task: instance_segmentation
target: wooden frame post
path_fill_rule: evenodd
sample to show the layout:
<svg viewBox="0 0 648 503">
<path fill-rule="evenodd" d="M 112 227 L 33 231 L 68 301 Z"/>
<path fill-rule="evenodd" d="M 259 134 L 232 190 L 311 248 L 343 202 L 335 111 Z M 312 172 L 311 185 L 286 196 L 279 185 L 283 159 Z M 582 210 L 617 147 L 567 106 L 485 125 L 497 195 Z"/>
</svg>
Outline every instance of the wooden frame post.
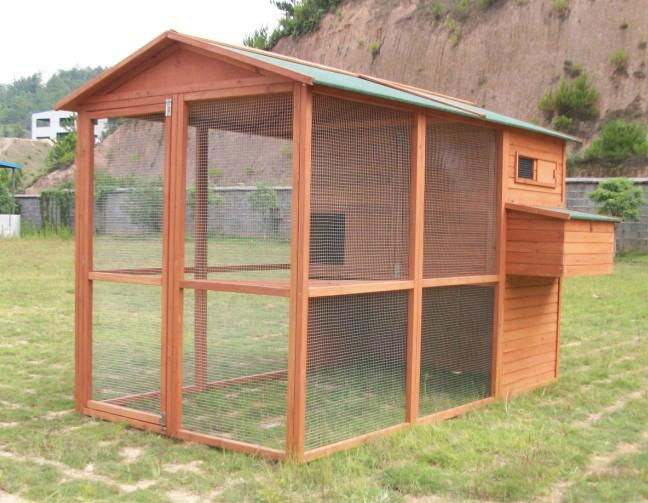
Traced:
<svg viewBox="0 0 648 503">
<path fill-rule="evenodd" d="M 206 126 L 200 125 L 196 130 L 195 188 L 194 203 L 194 230 L 195 234 L 194 265 L 195 270 L 194 275 L 195 280 L 208 280 L 208 242 L 207 238 L 208 226 L 208 153 L 209 141 L 208 137 L 209 131 Z M 205 389 L 207 381 L 207 291 L 198 288 L 195 292 L 194 315 L 194 335 L 195 384 L 201 389 Z"/>
<path fill-rule="evenodd" d="M 304 461 L 307 372 L 307 335 L 308 331 L 310 216 L 312 117 L 312 93 L 310 88 L 303 84 L 295 84 L 293 98 L 293 175 L 291 247 L 291 277 L 289 334 L 288 391 L 287 403 L 286 454 L 299 462 Z"/>
<path fill-rule="evenodd" d="M 79 112 L 77 119 L 76 185 L 75 204 L 75 409 L 82 413 L 92 395 L 92 283 L 89 277 L 93 267 L 93 217 L 94 211 L 93 182 L 94 131 L 93 120 L 84 112 Z"/>
<path fill-rule="evenodd" d="M 426 125 L 428 121 L 423 113 L 416 113 L 413 117 L 411 152 L 410 197 L 409 278 L 415 283 L 409 293 L 407 349 L 406 402 L 405 420 L 410 423 L 416 422 L 419 412 L 420 367 L 421 343 L 422 307 L 422 295 L 424 231 L 425 159 Z"/>
<path fill-rule="evenodd" d="M 178 436 L 182 423 L 183 377 L 183 330 L 184 298 L 182 284 L 184 277 L 184 250 L 186 166 L 187 122 L 186 106 L 181 95 L 177 95 L 172 98 L 172 105 L 170 161 L 169 193 L 168 202 L 170 206 L 168 213 L 169 217 L 169 229 L 168 284 L 166 305 L 167 311 L 166 353 L 166 386 L 165 426 L 167 435 Z"/>
<path fill-rule="evenodd" d="M 500 136 L 500 143 L 498 168 L 499 184 L 498 188 L 497 241 L 496 259 L 498 280 L 495 293 L 493 344 L 493 365 L 491 389 L 491 395 L 498 398 L 502 395 L 500 390 L 503 344 L 504 322 L 504 311 L 506 287 L 506 191 L 508 180 L 508 170 L 510 137 L 507 130 L 503 130 Z"/>
</svg>

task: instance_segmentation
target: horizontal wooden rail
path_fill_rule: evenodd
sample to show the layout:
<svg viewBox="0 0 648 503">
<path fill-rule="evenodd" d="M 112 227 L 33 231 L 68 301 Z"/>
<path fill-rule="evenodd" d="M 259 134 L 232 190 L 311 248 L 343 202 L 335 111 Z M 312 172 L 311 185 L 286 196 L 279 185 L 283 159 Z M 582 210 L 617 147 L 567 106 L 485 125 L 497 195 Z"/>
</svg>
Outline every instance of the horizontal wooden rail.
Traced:
<svg viewBox="0 0 648 503">
<path fill-rule="evenodd" d="M 425 288 L 433 287 L 452 286 L 482 284 L 495 283 L 499 281 L 499 276 L 495 274 L 491 275 L 465 276 L 461 277 L 433 278 L 422 279 L 422 287 Z"/>
<path fill-rule="evenodd" d="M 393 280 L 395 281 L 385 280 L 366 281 L 360 280 L 341 280 L 337 281 L 321 280 L 309 280 L 309 297 L 319 297 L 381 292 L 408 290 L 414 287 L 414 280 Z"/>
<path fill-rule="evenodd" d="M 193 385 L 187 385 L 182 388 L 183 393 L 194 393 L 212 389 L 224 388 L 233 385 L 250 383 L 255 382 L 262 382 L 287 376 L 287 370 L 280 370 L 263 373 L 239 377 L 209 382 L 203 386 Z M 160 396 L 160 391 L 149 391 L 115 398 L 96 403 L 120 406 L 142 400 L 156 398 Z"/>
<path fill-rule="evenodd" d="M 184 440 L 200 443 L 220 448 L 228 449 L 274 460 L 281 460 L 286 457 L 285 452 L 280 450 L 265 447 L 258 445 L 210 436 L 181 429 L 178 433 L 177 437 Z"/>
<path fill-rule="evenodd" d="M 286 270 L 290 270 L 290 264 L 276 263 L 274 264 L 248 264 L 221 266 L 207 266 L 207 273 L 221 273 L 253 271 Z M 162 272 L 162 268 L 138 268 L 134 269 L 124 268 L 123 269 L 103 270 L 94 272 L 117 274 L 146 275 L 160 275 Z M 185 267 L 183 271 L 187 274 L 193 274 L 195 271 L 195 267 Z"/>
<path fill-rule="evenodd" d="M 453 408 L 417 418 L 416 423 L 424 424 L 427 423 L 431 423 L 457 417 L 469 411 L 491 403 L 495 402 L 496 398 L 494 397 L 490 397 L 479 400 Z"/>
<path fill-rule="evenodd" d="M 97 271 L 88 273 L 88 278 L 93 281 L 102 281 L 118 283 L 159 286 L 162 284 L 162 280 L 160 276 L 146 275 L 130 274 L 107 272 L 95 272 Z"/>
<path fill-rule="evenodd" d="M 116 414 L 93 408 L 85 407 L 81 411 L 83 414 L 107 421 L 120 422 L 125 422 L 137 428 L 157 433 L 161 433 L 161 425 L 139 420 L 132 417 Z"/>
<path fill-rule="evenodd" d="M 135 419 L 139 421 L 160 425 L 160 419 L 159 415 L 154 414 L 134 409 L 122 407 L 100 401 L 90 400 L 87 406 L 90 409 L 101 411 L 106 413 Z"/>
<path fill-rule="evenodd" d="M 288 297 L 290 292 L 289 280 L 260 280 L 256 281 L 224 280 L 184 280 L 180 282 L 182 288 L 190 289 L 237 293 L 263 295 L 267 295 L 283 297 Z"/>
<path fill-rule="evenodd" d="M 401 423 L 396 425 L 362 435 L 325 446 L 307 451 L 304 454 L 304 461 L 309 461 L 326 456 L 338 451 L 362 445 L 376 438 L 407 429 L 411 425 L 408 423 Z"/>
</svg>

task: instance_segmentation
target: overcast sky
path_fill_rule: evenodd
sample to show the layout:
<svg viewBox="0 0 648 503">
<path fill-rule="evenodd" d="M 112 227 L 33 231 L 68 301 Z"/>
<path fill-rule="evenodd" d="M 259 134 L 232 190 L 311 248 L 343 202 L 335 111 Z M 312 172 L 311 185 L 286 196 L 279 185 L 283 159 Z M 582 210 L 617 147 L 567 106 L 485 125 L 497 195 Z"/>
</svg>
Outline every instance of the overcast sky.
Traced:
<svg viewBox="0 0 648 503">
<path fill-rule="evenodd" d="M 267 0 L 82 0 L 13 0 L 2 3 L 2 49 L 0 53 L 0 83 L 9 83 L 17 78 L 41 72 L 46 80 L 55 70 L 81 66 L 113 65 L 167 29 L 231 43 L 242 43 L 243 37 L 264 24 L 274 28 L 279 17 L 279 11 Z"/>
</svg>

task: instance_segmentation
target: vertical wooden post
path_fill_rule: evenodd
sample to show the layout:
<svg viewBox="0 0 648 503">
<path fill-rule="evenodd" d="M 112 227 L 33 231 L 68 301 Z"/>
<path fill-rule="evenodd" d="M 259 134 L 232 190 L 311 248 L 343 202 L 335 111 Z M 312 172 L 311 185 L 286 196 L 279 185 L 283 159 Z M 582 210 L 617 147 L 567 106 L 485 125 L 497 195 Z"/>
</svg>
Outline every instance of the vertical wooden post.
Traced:
<svg viewBox="0 0 648 503">
<path fill-rule="evenodd" d="M 293 149 L 291 255 L 291 278 L 289 336 L 289 345 L 286 449 L 287 455 L 299 461 L 304 461 L 304 450 L 307 376 L 306 370 L 307 362 L 308 302 L 310 226 L 311 152 L 312 132 L 312 94 L 310 89 L 302 84 L 295 84 L 294 90 Z"/>
<path fill-rule="evenodd" d="M 195 240 L 194 261 L 195 272 L 194 277 L 200 281 L 208 278 L 208 242 L 207 238 L 208 216 L 208 153 L 209 141 L 208 136 L 209 130 L 205 125 L 197 127 L 196 136 L 194 225 Z M 195 290 L 194 321 L 194 333 L 195 385 L 200 389 L 206 389 L 207 373 L 207 290 Z"/>
<path fill-rule="evenodd" d="M 92 286 L 89 275 L 93 267 L 93 253 L 92 249 L 94 201 L 93 190 L 93 169 L 94 139 L 93 122 L 85 112 L 79 112 L 77 119 L 76 185 L 75 204 L 75 409 L 81 411 L 85 408 L 92 395 Z"/>
<path fill-rule="evenodd" d="M 186 107 L 182 95 L 175 95 L 172 100 L 171 138 L 169 154 L 170 166 L 168 203 L 170 207 L 168 213 L 169 219 L 168 291 L 166 307 L 167 311 L 166 354 L 166 433 L 176 437 L 181 427 L 182 417 L 183 353 L 183 316 L 184 310 L 183 291 L 179 284 L 184 277 L 184 248 L 186 165 L 187 119 Z"/>
<path fill-rule="evenodd" d="M 498 187 L 497 216 L 497 244 L 496 257 L 498 281 L 495 292 L 495 307 L 493 339 L 493 364 L 491 390 L 493 396 L 499 397 L 501 393 L 500 386 L 502 359 L 505 296 L 506 286 L 506 211 L 505 207 L 506 199 L 506 191 L 508 180 L 508 168 L 510 153 L 510 138 L 508 130 L 503 130 L 500 139 L 500 153 L 498 169 L 499 183 Z"/>
<path fill-rule="evenodd" d="M 407 353 L 406 398 L 406 408 L 405 421 L 412 423 L 416 422 L 419 412 L 420 367 L 421 345 L 422 301 L 422 293 L 424 236 L 425 155 L 426 129 L 427 122 L 425 115 L 417 112 L 413 117 L 411 142 L 410 195 L 409 278 L 415 282 L 413 288 L 409 293 L 408 320 Z"/>
</svg>

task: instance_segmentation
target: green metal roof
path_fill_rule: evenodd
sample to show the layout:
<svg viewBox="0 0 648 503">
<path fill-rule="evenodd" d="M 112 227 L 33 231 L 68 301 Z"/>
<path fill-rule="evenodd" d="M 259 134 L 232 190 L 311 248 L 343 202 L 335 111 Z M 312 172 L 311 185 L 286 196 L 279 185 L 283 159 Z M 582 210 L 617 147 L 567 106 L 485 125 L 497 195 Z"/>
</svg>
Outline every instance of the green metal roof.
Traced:
<svg viewBox="0 0 648 503">
<path fill-rule="evenodd" d="M 547 208 L 549 210 L 568 215 L 571 220 L 601 221 L 602 222 L 620 222 L 622 219 L 605 215 L 594 214 L 563 208 Z"/>
<path fill-rule="evenodd" d="M 263 54 L 243 49 L 228 47 L 232 51 L 311 77 L 315 84 L 395 101 L 459 115 L 476 118 L 489 122 L 522 129 L 580 143 L 580 139 L 527 122 L 509 117 L 472 105 L 450 98 L 442 97 L 439 101 L 428 99 L 406 91 L 397 89 L 375 82 L 343 73 L 337 72 L 282 59 L 269 54 Z"/>
</svg>

